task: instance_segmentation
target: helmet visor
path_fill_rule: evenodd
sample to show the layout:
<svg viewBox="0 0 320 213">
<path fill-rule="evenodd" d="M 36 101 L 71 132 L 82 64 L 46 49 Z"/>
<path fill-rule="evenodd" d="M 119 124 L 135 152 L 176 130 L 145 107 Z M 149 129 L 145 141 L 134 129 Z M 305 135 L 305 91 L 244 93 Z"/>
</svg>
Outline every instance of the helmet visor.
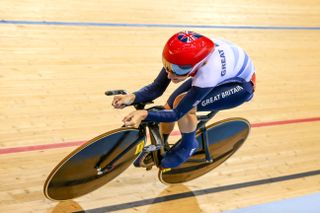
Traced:
<svg viewBox="0 0 320 213">
<path fill-rule="evenodd" d="M 164 58 L 161 60 L 163 60 L 163 64 L 165 69 L 166 69 L 166 71 L 174 74 L 179 76 L 183 76 L 187 75 L 192 71 L 193 67 L 192 65 L 186 65 L 182 66 L 174 64 L 169 62 Z"/>
</svg>

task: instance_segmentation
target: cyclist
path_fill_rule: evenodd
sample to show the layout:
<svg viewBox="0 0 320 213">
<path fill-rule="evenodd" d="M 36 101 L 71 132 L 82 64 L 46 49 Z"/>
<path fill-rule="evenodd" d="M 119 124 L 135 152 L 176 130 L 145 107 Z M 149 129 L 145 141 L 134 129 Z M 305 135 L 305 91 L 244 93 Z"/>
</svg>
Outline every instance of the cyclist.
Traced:
<svg viewBox="0 0 320 213">
<path fill-rule="evenodd" d="M 233 108 L 251 100 L 254 94 L 255 82 L 255 69 L 251 60 L 242 48 L 228 41 L 215 38 L 211 39 L 200 34 L 190 31 L 183 31 L 175 34 L 167 41 L 164 47 L 162 55 L 163 67 L 155 80 L 150 84 L 131 94 L 115 96 L 112 103 L 115 108 L 123 108 L 131 104 L 153 100 L 162 95 L 171 81 L 176 84 L 183 83 L 171 95 L 164 106 L 166 110 L 156 111 L 136 110 L 125 117 L 123 121 L 126 126 L 138 126 L 142 120 L 147 120 L 161 122 L 160 127 L 164 140 L 167 140 L 174 127 L 174 123 L 177 121 L 182 136 L 181 142 L 167 152 L 161 161 L 162 168 L 173 168 L 178 166 L 192 156 L 198 147 L 195 134 L 197 123 L 196 111 L 216 111 Z"/>
</svg>

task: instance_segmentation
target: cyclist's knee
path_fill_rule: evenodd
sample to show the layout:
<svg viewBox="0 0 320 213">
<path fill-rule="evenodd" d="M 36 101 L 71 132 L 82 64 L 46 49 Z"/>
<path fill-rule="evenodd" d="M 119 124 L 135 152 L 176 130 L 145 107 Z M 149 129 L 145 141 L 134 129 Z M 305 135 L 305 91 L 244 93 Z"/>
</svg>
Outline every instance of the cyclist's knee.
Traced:
<svg viewBox="0 0 320 213">
<path fill-rule="evenodd" d="M 175 99 L 173 103 L 173 107 L 175 108 L 181 101 L 186 94 L 187 93 L 183 93 L 179 95 L 175 98 Z"/>
<path fill-rule="evenodd" d="M 187 93 L 183 93 L 179 95 L 178 95 L 174 101 L 173 106 L 174 108 L 178 106 L 178 105 L 184 97 L 186 94 Z M 196 114 L 196 107 L 194 107 L 183 117 L 190 116 L 195 116 Z"/>
<path fill-rule="evenodd" d="M 165 108 L 163 109 L 169 110 L 172 108 L 170 106 L 167 102 L 163 107 Z"/>
</svg>

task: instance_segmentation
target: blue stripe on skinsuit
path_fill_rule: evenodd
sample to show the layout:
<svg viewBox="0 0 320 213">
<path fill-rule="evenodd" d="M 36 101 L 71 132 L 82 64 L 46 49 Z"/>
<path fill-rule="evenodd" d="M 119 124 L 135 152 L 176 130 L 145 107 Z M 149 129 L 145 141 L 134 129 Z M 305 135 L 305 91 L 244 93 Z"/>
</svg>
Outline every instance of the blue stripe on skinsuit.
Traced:
<svg viewBox="0 0 320 213">
<path fill-rule="evenodd" d="M 237 62 L 239 58 L 239 52 L 237 47 L 232 45 L 231 47 L 234 54 L 234 61 Z"/>
<path fill-rule="evenodd" d="M 249 58 L 247 65 L 243 71 L 236 76 L 238 77 L 244 74 L 250 70 L 251 70 L 252 64 L 251 60 Z"/>
<path fill-rule="evenodd" d="M 236 76 L 238 76 L 242 74 L 246 67 L 248 63 L 249 59 L 248 55 L 245 53 L 245 56 L 243 64 L 241 68 L 237 74 Z"/>
</svg>

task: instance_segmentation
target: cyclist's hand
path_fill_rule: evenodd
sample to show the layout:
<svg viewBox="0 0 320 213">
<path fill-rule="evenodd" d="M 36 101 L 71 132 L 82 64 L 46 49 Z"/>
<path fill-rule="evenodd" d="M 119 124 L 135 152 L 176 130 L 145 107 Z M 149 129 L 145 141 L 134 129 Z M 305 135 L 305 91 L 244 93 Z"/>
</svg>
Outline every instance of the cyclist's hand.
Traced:
<svg viewBox="0 0 320 213">
<path fill-rule="evenodd" d="M 112 105 L 113 107 L 118 109 L 122 109 L 131 104 L 132 104 L 135 98 L 135 95 L 133 94 L 129 94 L 127 95 L 120 95 L 114 96 L 112 103 Z"/>
<path fill-rule="evenodd" d="M 138 128 L 142 120 L 143 120 L 147 117 L 148 113 L 146 110 L 139 110 L 135 111 L 126 116 L 123 120 L 125 126 L 132 126 Z"/>
</svg>

